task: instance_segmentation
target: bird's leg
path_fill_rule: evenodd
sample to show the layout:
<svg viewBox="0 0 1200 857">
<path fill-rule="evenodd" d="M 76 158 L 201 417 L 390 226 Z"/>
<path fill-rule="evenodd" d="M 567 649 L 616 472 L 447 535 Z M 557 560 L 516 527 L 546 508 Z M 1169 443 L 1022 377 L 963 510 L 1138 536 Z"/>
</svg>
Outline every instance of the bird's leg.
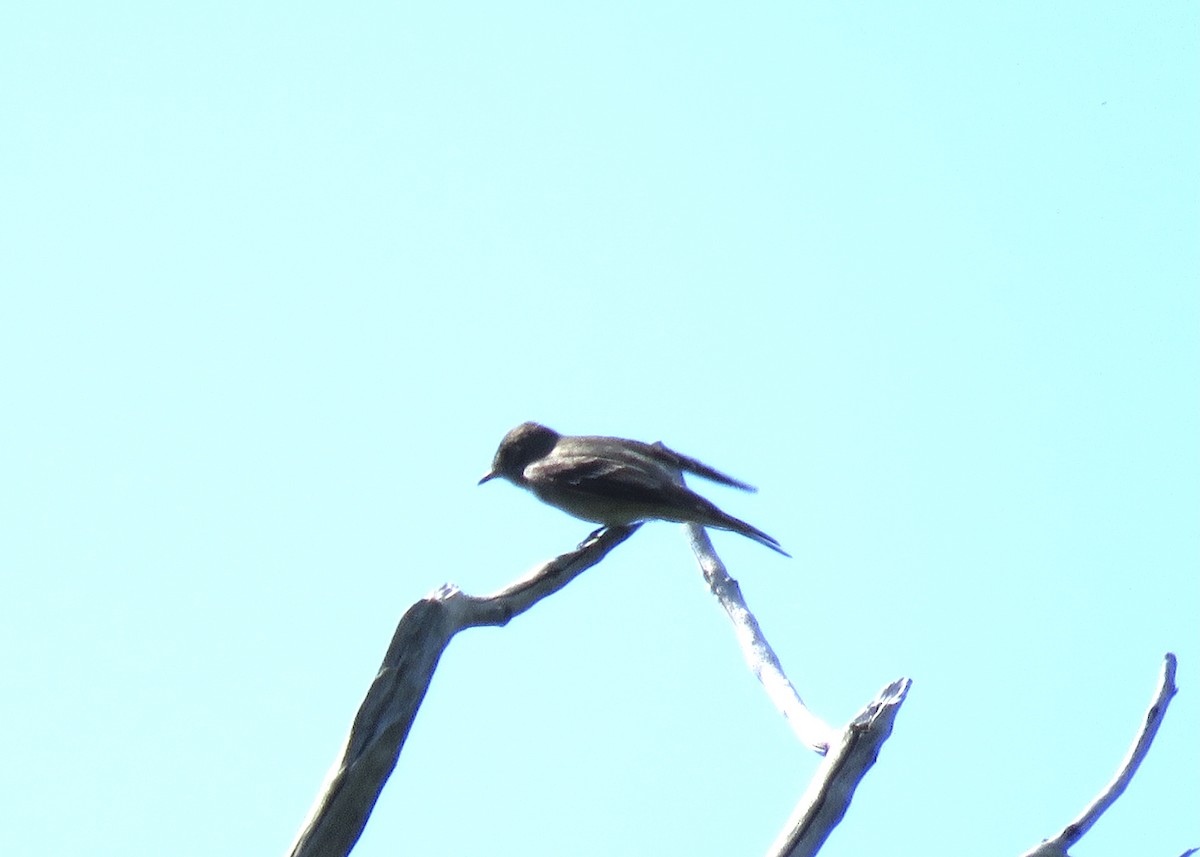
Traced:
<svg viewBox="0 0 1200 857">
<path fill-rule="evenodd" d="M 582 549 L 598 540 L 608 528 L 607 526 L 602 526 L 594 531 L 577 546 L 578 549 Z"/>
</svg>

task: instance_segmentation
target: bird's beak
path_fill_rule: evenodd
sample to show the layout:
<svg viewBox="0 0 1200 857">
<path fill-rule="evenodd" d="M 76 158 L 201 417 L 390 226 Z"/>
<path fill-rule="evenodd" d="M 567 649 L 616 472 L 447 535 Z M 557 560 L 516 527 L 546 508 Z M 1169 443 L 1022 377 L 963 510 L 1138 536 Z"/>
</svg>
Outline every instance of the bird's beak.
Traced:
<svg viewBox="0 0 1200 857">
<path fill-rule="evenodd" d="M 478 481 L 477 485 L 482 485 L 487 482 L 499 476 L 500 474 L 494 470 L 488 472 Z"/>
</svg>

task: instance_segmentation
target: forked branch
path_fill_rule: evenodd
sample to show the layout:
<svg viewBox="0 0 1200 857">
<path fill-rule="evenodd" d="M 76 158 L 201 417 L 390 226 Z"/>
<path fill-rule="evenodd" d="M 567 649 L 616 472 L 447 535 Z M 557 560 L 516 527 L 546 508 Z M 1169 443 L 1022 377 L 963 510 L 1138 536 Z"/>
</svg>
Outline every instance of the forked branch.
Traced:
<svg viewBox="0 0 1200 857">
<path fill-rule="evenodd" d="M 320 792 L 290 850 L 291 857 L 345 857 L 359 838 L 383 787 L 392 772 L 440 658 L 453 636 L 465 628 L 502 625 L 565 585 L 599 561 L 636 530 L 637 526 L 613 527 L 591 537 L 576 549 L 539 567 L 501 591 L 482 597 L 470 596 L 447 584 L 412 606 L 400 620 L 381 667 L 355 717 L 339 756 L 330 770 Z"/>
<path fill-rule="evenodd" d="M 774 857 L 807 857 L 815 855 L 845 814 L 855 790 L 875 762 L 882 744 L 890 735 L 895 718 L 912 682 L 904 677 L 889 685 L 839 733 L 809 710 L 794 687 L 744 599 L 737 581 L 732 578 L 717 554 L 703 527 L 688 523 L 687 528 L 694 552 L 709 586 L 730 619 L 747 664 L 761 682 L 769 698 L 791 726 L 800 741 L 814 751 L 826 756 L 768 854 Z"/>
</svg>

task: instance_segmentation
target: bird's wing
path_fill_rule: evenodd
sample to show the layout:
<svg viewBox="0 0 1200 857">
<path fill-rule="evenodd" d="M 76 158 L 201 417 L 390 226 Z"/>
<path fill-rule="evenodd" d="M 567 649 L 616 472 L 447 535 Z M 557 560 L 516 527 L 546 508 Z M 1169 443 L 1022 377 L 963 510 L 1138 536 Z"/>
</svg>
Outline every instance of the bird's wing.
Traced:
<svg viewBox="0 0 1200 857">
<path fill-rule="evenodd" d="M 616 501 L 637 502 L 670 502 L 678 497 L 680 489 L 660 467 L 652 461 L 643 463 L 634 458 L 613 458 L 582 454 L 575 455 L 559 453 L 534 462 L 526 468 L 525 475 L 533 483 L 550 482 L 562 488 L 568 488 Z"/>
<path fill-rule="evenodd" d="M 693 458 L 684 455 L 665 446 L 662 442 L 658 441 L 648 446 L 655 456 L 674 467 L 712 481 L 750 492 L 758 491 L 754 486 L 733 478 Z"/>
</svg>

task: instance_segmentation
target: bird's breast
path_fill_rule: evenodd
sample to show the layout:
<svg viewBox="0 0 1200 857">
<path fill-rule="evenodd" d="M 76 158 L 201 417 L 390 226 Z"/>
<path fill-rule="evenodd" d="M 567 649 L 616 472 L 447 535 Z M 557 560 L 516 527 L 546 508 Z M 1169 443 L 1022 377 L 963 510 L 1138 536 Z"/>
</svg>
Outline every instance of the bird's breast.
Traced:
<svg viewBox="0 0 1200 857">
<path fill-rule="evenodd" d="M 543 502 L 553 506 L 579 519 L 608 526 L 622 526 L 656 517 L 656 509 L 647 504 L 614 499 L 551 485 L 533 485 L 529 486 L 532 492 Z"/>
</svg>

